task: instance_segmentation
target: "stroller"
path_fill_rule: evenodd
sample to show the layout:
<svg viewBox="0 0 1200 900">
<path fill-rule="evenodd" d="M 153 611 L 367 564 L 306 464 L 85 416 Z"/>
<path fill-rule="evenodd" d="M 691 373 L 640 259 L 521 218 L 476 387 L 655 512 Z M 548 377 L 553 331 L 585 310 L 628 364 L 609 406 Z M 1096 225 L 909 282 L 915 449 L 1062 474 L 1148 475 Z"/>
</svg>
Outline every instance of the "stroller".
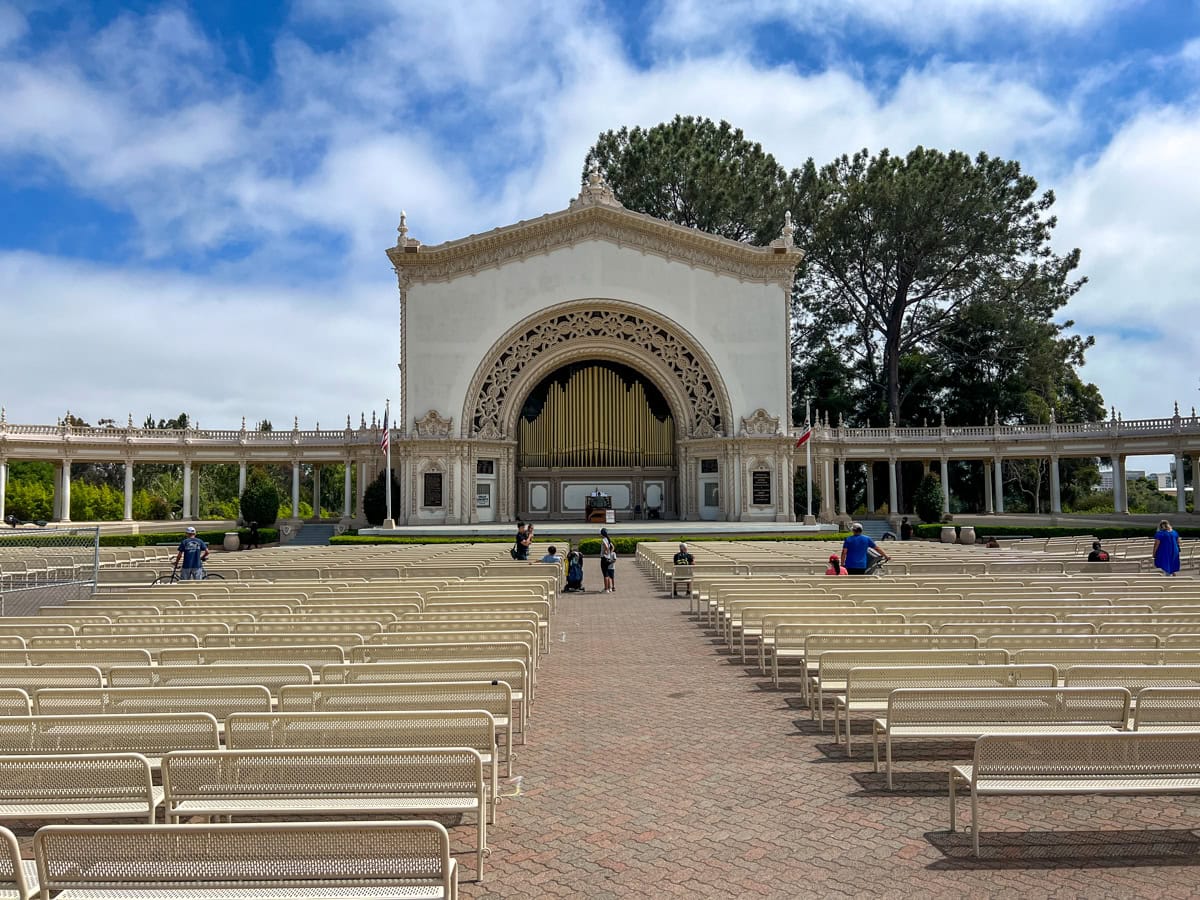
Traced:
<svg viewBox="0 0 1200 900">
<path fill-rule="evenodd" d="M 573 549 L 567 554 L 567 578 L 564 592 L 580 592 L 584 591 L 583 584 L 584 573 L 583 564 L 583 557 L 580 551 Z"/>
</svg>

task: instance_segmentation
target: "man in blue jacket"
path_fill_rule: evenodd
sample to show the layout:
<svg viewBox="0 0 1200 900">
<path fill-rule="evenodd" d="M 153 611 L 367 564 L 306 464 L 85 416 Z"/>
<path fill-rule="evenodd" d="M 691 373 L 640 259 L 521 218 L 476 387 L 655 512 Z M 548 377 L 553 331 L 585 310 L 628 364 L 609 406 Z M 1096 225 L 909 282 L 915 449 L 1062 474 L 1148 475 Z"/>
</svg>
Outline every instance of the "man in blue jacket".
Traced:
<svg viewBox="0 0 1200 900">
<path fill-rule="evenodd" d="M 852 534 L 844 540 L 841 555 L 841 561 L 843 566 L 850 575 L 864 575 L 870 562 L 868 550 L 873 549 L 887 562 L 890 558 L 870 537 L 863 534 L 863 526 L 859 523 L 853 523 L 851 528 Z"/>
</svg>

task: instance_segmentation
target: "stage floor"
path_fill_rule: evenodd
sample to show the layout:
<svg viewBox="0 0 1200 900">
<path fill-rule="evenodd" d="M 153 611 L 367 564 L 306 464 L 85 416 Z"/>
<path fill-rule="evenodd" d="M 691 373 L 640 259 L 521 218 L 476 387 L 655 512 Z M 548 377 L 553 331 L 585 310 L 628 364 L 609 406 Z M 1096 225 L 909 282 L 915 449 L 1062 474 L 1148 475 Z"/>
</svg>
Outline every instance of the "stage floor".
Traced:
<svg viewBox="0 0 1200 900">
<path fill-rule="evenodd" d="M 539 540 L 557 537 L 596 536 L 603 526 L 613 535 L 638 536 L 661 536 L 666 540 L 673 540 L 682 535 L 710 536 L 731 535 L 743 536 L 757 534 L 770 535 L 804 533 L 836 532 L 834 525 L 805 525 L 797 523 L 693 521 L 655 520 L 651 521 L 618 521 L 612 524 L 604 525 L 575 521 L 552 521 L 535 523 L 535 538 Z M 370 528 L 358 530 L 361 535 L 414 537 L 418 536 L 493 537 L 515 535 L 516 526 L 512 522 L 464 525 L 414 525 L 398 527 L 394 529 Z"/>
</svg>

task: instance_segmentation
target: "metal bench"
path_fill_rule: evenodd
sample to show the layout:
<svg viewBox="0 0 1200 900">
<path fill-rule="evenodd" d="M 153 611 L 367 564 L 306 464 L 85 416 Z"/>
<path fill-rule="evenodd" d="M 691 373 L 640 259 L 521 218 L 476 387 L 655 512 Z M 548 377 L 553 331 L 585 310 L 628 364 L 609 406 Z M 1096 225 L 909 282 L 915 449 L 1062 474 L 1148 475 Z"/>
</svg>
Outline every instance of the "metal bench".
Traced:
<svg viewBox="0 0 1200 900">
<path fill-rule="evenodd" d="M 266 687 L 259 685 L 224 685 L 196 687 L 141 687 L 74 689 L 47 689 L 38 691 L 34 698 L 34 715 L 120 715 L 134 713 L 210 713 L 221 723 L 234 712 L 270 712 L 272 705 L 271 693 Z"/>
<path fill-rule="evenodd" d="M 692 583 L 694 575 L 694 566 L 690 564 L 674 564 L 672 569 L 671 580 L 672 597 L 676 597 L 678 589 L 682 585 L 686 586 L 687 595 L 690 595 Z"/>
<path fill-rule="evenodd" d="M 254 750 L 172 753 L 163 758 L 162 771 L 167 823 L 177 823 L 186 816 L 287 816 L 291 817 L 332 816 L 472 815 L 477 819 L 477 880 L 482 882 L 486 844 L 486 786 L 481 755 L 473 749 L 429 749 L 386 749 Z"/>
<path fill-rule="evenodd" d="M 22 860 L 20 848 L 15 836 L 9 829 L 0 826 L 0 897 L 4 900 L 32 900 L 39 895 L 36 863 L 32 860 Z"/>
<path fill-rule="evenodd" d="M 1133 730 L 1140 732 L 1161 732 L 1200 733 L 1200 688 L 1160 687 L 1146 687 L 1140 691 L 1134 717 Z"/>
<path fill-rule="evenodd" d="M 1067 688 L 1006 687 L 1002 688 L 894 689 L 888 696 L 886 716 L 874 719 L 872 738 L 873 771 L 879 772 L 879 741 L 881 734 L 885 741 L 885 768 L 888 790 L 893 788 L 893 743 L 896 738 L 946 741 L 975 740 L 983 734 L 1027 735 L 1066 731 L 1103 733 L 1126 728 L 1130 706 L 1130 691 L 1119 688 Z"/>
<path fill-rule="evenodd" d="M 179 749 L 217 749 L 219 745 L 218 723 L 214 717 L 205 713 L 182 713 L 176 714 L 83 715 L 73 716 L 16 716 L 0 717 L 0 755 L 129 753 L 139 753 L 149 758 L 153 767 L 164 753 Z"/>
<path fill-rule="evenodd" d="M 766 674 L 766 657 L 771 656 L 770 669 L 774 686 L 777 690 L 781 679 L 780 668 L 792 665 L 805 666 L 807 639 L 814 635 L 919 636 L 930 636 L 933 632 L 929 625 L 904 623 L 902 616 L 867 616 L 852 618 L 823 615 L 811 616 L 789 616 L 777 618 L 770 616 L 764 618 L 764 635 L 759 644 L 761 671 Z M 807 667 L 801 673 L 807 676 Z M 807 695 L 806 676 L 804 690 Z"/>
<path fill-rule="evenodd" d="M 850 716 L 854 713 L 876 713 L 887 711 L 890 694 L 895 690 L 905 688 L 947 688 L 956 689 L 1010 687 L 1056 687 L 1058 672 L 1051 666 L 1022 666 L 1000 663 L 946 665 L 929 664 L 905 666 L 892 665 L 854 667 L 847 674 L 845 693 L 835 697 L 834 724 L 834 742 L 840 742 L 843 720 L 847 757 L 853 756 Z"/>
<path fill-rule="evenodd" d="M 26 691 L 20 688 L 7 688 L 0 688 L 0 716 L 15 715 L 27 715 L 31 714 L 30 696 Z"/>
<path fill-rule="evenodd" d="M 18 755 L 0 756 L 0 817 L 7 819 L 137 818 L 153 823 L 163 796 L 162 789 L 153 785 L 151 766 L 146 757 L 135 753 L 39 755 Z"/>
<path fill-rule="evenodd" d="M 228 750 L 253 749 L 435 748 L 468 747 L 477 750 L 490 770 L 490 823 L 494 823 L 498 798 L 498 766 L 496 762 L 496 732 L 494 718 L 485 711 L 403 711 L 284 713 L 235 713 L 226 721 L 225 742 Z"/>
<path fill-rule="evenodd" d="M 976 856 L 980 856 L 980 824 L 978 799 L 983 796 L 1038 794 L 1142 794 L 1200 792 L 1200 733 L 1126 733 L 1017 736 L 984 735 L 976 742 L 972 766 L 952 766 L 949 776 L 950 831 L 957 828 L 956 788 L 960 783 L 970 789 L 972 846 Z"/>
<path fill-rule="evenodd" d="M 261 900 L 266 897 L 356 900 L 392 895 L 435 900 L 457 900 L 457 866 L 449 852 L 449 837 L 444 827 L 434 822 L 417 821 L 341 822 L 323 823 L 88 826 L 52 825 L 41 828 L 34 837 L 34 852 L 44 898 L 57 891 L 56 900 L 93 900 L 98 897 L 129 898 L 140 900 Z"/>
<path fill-rule="evenodd" d="M 114 688 L 222 687 L 226 686 L 255 685 L 265 687 L 276 698 L 282 686 L 294 684 L 308 685 L 313 683 L 313 671 L 309 666 L 302 664 L 265 664 L 261 665 L 212 664 L 208 665 L 177 665 L 145 667 L 119 667 L 111 669 L 108 676 L 109 685 Z"/>
</svg>

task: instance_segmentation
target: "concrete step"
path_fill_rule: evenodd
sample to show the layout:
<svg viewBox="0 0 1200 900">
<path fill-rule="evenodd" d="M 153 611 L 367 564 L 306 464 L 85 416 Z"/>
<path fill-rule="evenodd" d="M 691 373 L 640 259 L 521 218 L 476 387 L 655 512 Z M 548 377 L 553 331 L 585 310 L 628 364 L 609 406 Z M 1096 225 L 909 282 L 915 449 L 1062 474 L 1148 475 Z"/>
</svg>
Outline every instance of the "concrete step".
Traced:
<svg viewBox="0 0 1200 900">
<path fill-rule="evenodd" d="M 324 524 L 309 524 L 305 523 L 294 538 L 286 546 L 326 546 L 335 533 L 335 526 Z"/>
</svg>

